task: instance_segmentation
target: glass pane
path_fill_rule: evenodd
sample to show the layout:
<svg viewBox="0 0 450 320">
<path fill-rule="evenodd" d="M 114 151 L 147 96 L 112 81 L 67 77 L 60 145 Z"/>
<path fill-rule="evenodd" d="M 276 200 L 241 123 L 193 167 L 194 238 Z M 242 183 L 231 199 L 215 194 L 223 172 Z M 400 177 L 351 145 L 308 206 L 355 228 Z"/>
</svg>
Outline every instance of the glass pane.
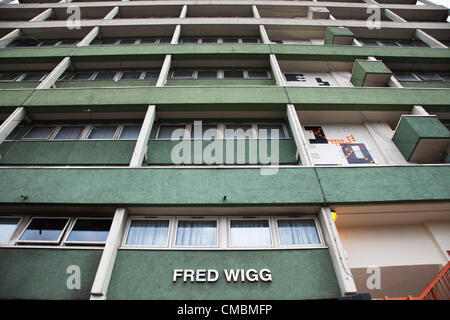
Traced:
<svg viewBox="0 0 450 320">
<path fill-rule="evenodd" d="M 377 41 L 375 40 L 369 39 L 365 39 L 363 40 L 359 40 L 364 44 L 362 45 L 369 46 L 377 46 L 379 45 Z"/>
<path fill-rule="evenodd" d="M 183 40 L 182 38 L 182 43 L 187 44 L 196 44 L 198 43 L 198 39 L 196 38 L 184 38 Z"/>
<path fill-rule="evenodd" d="M 412 43 L 417 47 L 429 47 L 429 45 L 424 42 L 420 40 L 413 40 Z"/>
<path fill-rule="evenodd" d="M 63 230 L 68 220 L 69 219 L 60 219 L 56 218 L 52 219 L 34 218 L 28 226 L 24 233 L 22 235 L 19 240 L 32 241 L 57 241 L 62 233 Z"/>
<path fill-rule="evenodd" d="M 198 130 L 196 130 L 195 126 L 193 126 L 193 130 L 191 136 L 192 137 L 196 139 L 212 139 L 217 138 L 217 125 L 203 125 L 202 123 L 202 134 L 200 137 Z"/>
<path fill-rule="evenodd" d="M 164 37 L 160 38 L 159 44 L 170 44 L 171 40 L 171 37 Z"/>
<path fill-rule="evenodd" d="M 32 74 L 28 74 L 20 81 L 40 81 L 40 80 L 44 75 L 44 73 L 34 73 Z"/>
<path fill-rule="evenodd" d="M 400 81 L 418 81 L 418 79 L 411 74 L 409 73 L 404 73 L 400 74 L 395 74 L 395 77 Z"/>
<path fill-rule="evenodd" d="M 8 242 L 11 238 L 14 232 L 15 231 L 20 220 L 19 218 L 0 218 L 0 244 L 3 244 Z"/>
<path fill-rule="evenodd" d="M 197 78 L 202 79 L 216 79 L 217 77 L 217 71 L 198 71 L 197 76 Z"/>
<path fill-rule="evenodd" d="M 224 78 L 229 79 L 244 78 L 243 71 L 224 71 Z"/>
<path fill-rule="evenodd" d="M 20 74 L 16 73 L 7 73 L 5 74 L 0 74 L 0 81 L 12 81 L 16 79 Z"/>
<path fill-rule="evenodd" d="M 251 125 L 226 125 L 226 138 L 231 139 L 243 139 L 252 138 L 252 136 L 253 138 Z"/>
<path fill-rule="evenodd" d="M 270 235 L 269 224 L 268 220 L 232 220 L 231 225 L 230 232 L 231 246 L 246 247 L 252 247 L 271 246 L 271 240 Z"/>
<path fill-rule="evenodd" d="M 23 138 L 28 139 L 48 139 L 53 131 L 56 127 L 54 126 L 36 126 L 29 130 Z"/>
<path fill-rule="evenodd" d="M 95 80 L 113 80 L 116 74 L 116 72 L 100 72 L 96 75 Z"/>
<path fill-rule="evenodd" d="M 64 40 L 58 45 L 74 45 L 78 42 L 77 40 L 73 40 L 67 39 L 69 40 Z"/>
<path fill-rule="evenodd" d="M 157 39 L 155 38 L 144 38 L 143 40 L 142 38 L 140 43 L 143 44 L 155 44 L 155 43 Z"/>
<path fill-rule="evenodd" d="M 187 70 L 174 70 L 172 74 L 172 78 L 192 78 L 193 76 L 193 71 Z"/>
<path fill-rule="evenodd" d="M 17 137 L 16 136 L 18 133 L 22 128 L 21 126 L 17 126 L 17 127 L 13 129 L 13 130 L 5 139 L 5 141 L 12 140 L 13 140 Z"/>
<path fill-rule="evenodd" d="M 101 45 L 113 45 L 115 44 L 117 40 L 115 39 L 105 39 L 101 41 Z"/>
<path fill-rule="evenodd" d="M 128 236 L 126 241 L 126 245 L 137 245 L 160 246 L 166 246 L 167 242 L 169 226 L 169 220 L 132 220 L 129 230 Z"/>
<path fill-rule="evenodd" d="M 441 81 L 440 77 L 435 74 L 431 73 L 420 73 L 422 74 L 418 74 L 418 75 L 422 80 L 427 81 Z"/>
<path fill-rule="evenodd" d="M 139 80 L 142 73 L 143 72 L 123 72 L 122 76 L 121 76 L 120 80 Z"/>
<path fill-rule="evenodd" d="M 149 80 L 154 79 L 158 79 L 159 75 L 159 73 L 155 71 L 153 72 L 146 72 L 145 77 L 144 75 L 144 79 Z"/>
<path fill-rule="evenodd" d="M 157 139 L 173 139 L 178 140 L 183 138 L 185 133 L 185 125 L 161 125 L 158 134 Z"/>
<path fill-rule="evenodd" d="M 258 43 L 258 39 L 256 38 L 243 38 L 242 41 L 244 43 Z"/>
<path fill-rule="evenodd" d="M 136 41 L 136 39 L 122 39 L 119 44 L 121 45 L 125 45 L 134 44 Z"/>
<path fill-rule="evenodd" d="M 316 244 L 320 244 L 320 240 L 315 224 L 314 220 L 299 219 L 297 220 L 278 220 L 278 228 L 280 239 L 280 245 L 301 245 Z"/>
<path fill-rule="evenodd" d="M 201 41 L 202 39 L 202 43 L 217 43 L 217 38 L 202 38 Z"/>
<path fill-rule="evenodd" d="M 405 40 L 400 40 L 396 41 L 399 46 L 404 47 L 414 47 L 414 45 L 411 41 Z"/>
<path fill-rule="evenodd" d="M 239 43 L 239 39 L 237 38 L 224 38 L 223 41 L 223 43 Z"/>
<path fill-rule="evenodd" d="M 217 245 L 217 221 L 185 221 L 179 220 L 178 225 L 176 238 L 176 246 L 213 246 Z"/>
<path fill-rule="evenodd" d="M 119 139 L 124 140 L 128 139 L 129 140 L 137 140 L 138 137 L 140 132 L 141 126 L 142 125 L 125 125 L 120 135 Z"/>
<path fill-rule="evenodd" d="M 102 41 L 100 40 L 92 40 L 89 45 L 91 46 L 92 45 L 100 45 Z"/>
<path fill-rule="evenodd" d="M 117 127 L 116 125 L 104 125 L 102 126 L 93 126 L 93 127 L 88 137 L 88 139 L 113 139 L 116 131 Z"/>
<path fill-rule="evenodd" d="M 54 139 L 55 140 L 74 140 L 79 139 L 84 129 L 84 126 L 66 126 L 68 127 L 63 127 L 59 130 Z"/>
<path fill-rule="evenodd" d="M 263 139 L 280 139 L 285 138 L 283 127 L 280 125 L 258 125 L 258 138 Z"/>
<path fill-rule="evenodd" d="M 248 71 L 248 74 L 249 78 L 267 79 L 268 77 L 268 75 L 266 71 Z"/>
<path fill-rule="evenodd" d="M 444 73 L 440 73 L 439 75 L 443 80 L 447 82 L 450 81 L 450 74 L 446 73 L 448 74 Z"/>
<path fill-rule="evenodd" d="M 112 220 L 108 219 L 78 219 L 75 224 L 70 233 L 66 241 L 73 242 L 105 242 L 106 240 L 111 226 Z"/>
<path fill-rule="evenodd" d="M 71 80 L 89 80 L 92 75 L 92 73 L 90 72 L 77 72 L 79 73 L 75 73 L 72 77 Z"/>
</svg>

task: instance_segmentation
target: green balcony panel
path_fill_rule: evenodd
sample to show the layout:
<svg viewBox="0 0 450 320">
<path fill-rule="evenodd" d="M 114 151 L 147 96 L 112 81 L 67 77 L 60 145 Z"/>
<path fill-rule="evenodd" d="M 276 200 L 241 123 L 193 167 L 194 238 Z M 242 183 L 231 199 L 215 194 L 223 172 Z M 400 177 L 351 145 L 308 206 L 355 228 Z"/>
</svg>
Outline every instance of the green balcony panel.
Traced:
<svg viewBox="0 0 450 320">
<path fill-rule="evenodd" d="M 180 250 L 119 250 L 108 290 L 108 299 L 143 299 L 156 300 L 167 299 L 171 300 L 238 299 L 246 300 L 251 299 L 317 299 L 336 298 L 340 296 L 339 288 L 328 250 L 323 248 L 312 250 L 242 250 L 238 252 L 234 250 L 221 251 L 217 250 L 184 251 Z M 174 269 L 215 269 L 218 273 L 218 279 L 214 282 L 193 283 L 180 280 L 174 283 L 172 279 Z M 267 269 L 271 271 L 272 281 L 250 281 L 227 282 L 223 271 L 232 269 L 258 270 Z"/>
<path fill-rule="evenodd" d="M 374 61 L 357 59 L 353 67 L 351 79 L 352 84 L 359 87 L 383 87 L 387 86 L 387 84 L 392 74 L 392 72 L 386 66 L 382 61 Z"/>
<path fill-rule="evenodd" d="M 0 251 L 0 299 L 45 299 L 60 300 L 67 299 L 71 300 L 80 299 L 88 300 L 90 297 L 90 292 L 103 250 L 51 249 L 46 249 L 2 248 Z M 68 279 L 74 272 L 68 266 L 78 266 L 80 271 L 80 289 L 68 288 L 67 283 Z"/>
<path fill-rule="evenodd" d="M 204 140 L 187 140 L 181 141 L 159 140 L 150 140 L 148 144 L 147 155 L 147 165 L 174 165 L 172 157 L 172 151 L 176 151 L 174 154 L 176 158 L 184 159 L 183 150 L 190 154 L 186 159 L 187 164 L 213 164 L 211 160 L 216 159 L 215 164 L 230 164 L 228 160 L 235 164 L 266 164 L 270 163 L 289 164 L 296 164 L 297 160 L 296 156 L 297 152 L 296 146 L 293 139 L 282 139 L 278 140 L 278 147 L 273 145 L 274 150 L 279 154 L 272 154 L 272 144 L 271 140 L 261 140 L 255 139 L 251 140 L 216 140 L 212 141 Z M 194 159 L 194 152 L 196 149 L 196 143 L 202 151 L 201 156 L 197 155 Z M 244 154 L 236 152 L 242 145 Z M 222 150 L 222 154 L 216 152 L 220 147 Z M 268 145 L 263 145 L 264 141 Z M 250 150 L 256 150 L 251 153 Z M 266 154 L 268 158 L 265 159 Z"/>
<path fill-rule="evenodd" d="M 86 140 L 88 141 L 7 141 L 5 146 L 0 145 L 0 164 L 3 165 L 129 165 L 136 141 L 130 141 L 126 140 L 118 141 Z"/>
<path fill-rule="evenodd" d="M 347 28 L 328 27 L 326 32 L 324 44 L 341 45 L 349 45 L 353 44 L 354 34 Z"/>
<path fill-rule="evenodd" d="M 431 116 L 403 116 L 399 123 L 392 140 L 403 155 L 408 161 L 420 163 L 434 163 L 443 162 L 445 157 L 447 147 L 450 143 L 450 133 L 446 127 L 435 117 Z"/>
</svg>

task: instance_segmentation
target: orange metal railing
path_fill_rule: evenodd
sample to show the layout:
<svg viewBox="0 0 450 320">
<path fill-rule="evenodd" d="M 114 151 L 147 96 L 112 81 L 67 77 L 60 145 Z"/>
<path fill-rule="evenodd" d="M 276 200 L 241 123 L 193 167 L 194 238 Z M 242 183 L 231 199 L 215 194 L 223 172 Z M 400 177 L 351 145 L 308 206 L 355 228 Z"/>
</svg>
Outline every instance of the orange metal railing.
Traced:
<svg viewBox="0 0 450 320">
<path fill-rule="evenodd" d="M 450 300 L 450 260 L 442 269 L 437 275 L 428 285 L 419 296 L 415 297 L 410 296 L 406 297 L 394 298 L 385 297 L 377 300 Z"/>
</svg>

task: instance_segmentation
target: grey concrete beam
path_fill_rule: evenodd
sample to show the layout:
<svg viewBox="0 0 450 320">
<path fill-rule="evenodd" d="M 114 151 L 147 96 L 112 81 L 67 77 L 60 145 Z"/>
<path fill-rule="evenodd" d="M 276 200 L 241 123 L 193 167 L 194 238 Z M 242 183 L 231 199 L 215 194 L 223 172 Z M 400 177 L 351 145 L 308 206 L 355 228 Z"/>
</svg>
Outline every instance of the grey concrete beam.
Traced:
<svg viewBox="0 0 450 320">
<path fill-rule="evenodd" d="M 0 39 L 0 48 L 4 48 L 12 42 L 18 38 L 22 35 L 22 33 L 20 29 L 15 29 L 1 38 Z"/>
<path fill-rule="evenodd" d="M 89 46 L 89 45 L 98 35 L 100 30 L 99 27 L 94 27 L 77 45 L 78 47 L 85 46 Z"/>
<path fill-rule="evenodd" d="M 155 118 L 156 113 L 156 109 L 155 105 L 149 105 L 138 137 L 129 166 L 132 167 L 138 167 L 142 166 L 142 163 L 145 157 L 147 150 L 148 141 L 152 128 Z"/>
<path fill-rule="evenodd" d="M 50 73 L 36 88 L 38 90 L 45 89 L 49 89 L 54 86 L 54 85 L 57 80 L 67 69 L 70 65 L 71 62 L 70 57 L 65 57 Z"/>
<path fill-rule="evenodd" d="M 286 112 L 289 123 L 293 134 L 294 140 L 296 144 L 298 153 L 302 164 L 302 166 L 311 166 L 312 162 L 310 158 L 306 147 L 307 143 L 306 137 L 299 119 L 295 108 L 293 104 L 288 104 L 287 107 Z"/>
<path fill-rule="evenodd" d="M 32 19 L 29 21 L 32 22 L 44 21 L 47 20 L 50 16 L 51 18 L 52 12 L 53 14 L 53 9 L 49 8 L 40 14 L 36 16 Z"/>
<path fill-rule="evenodd" d="M 436 48 L 448 48 L 448 47 L 436 39 L 431 36 L 427 33 L 420 29 L 417 29 L 415 33 L 416 38 L 420 39 L 431 47 Z"/>
<path fill-rule="evenodd" d="M 22 107 L 18 107 L 0 126 L 0 145 L 17 126 L 25 117 L 26 115 L 25 109 Z"/>
</svg>

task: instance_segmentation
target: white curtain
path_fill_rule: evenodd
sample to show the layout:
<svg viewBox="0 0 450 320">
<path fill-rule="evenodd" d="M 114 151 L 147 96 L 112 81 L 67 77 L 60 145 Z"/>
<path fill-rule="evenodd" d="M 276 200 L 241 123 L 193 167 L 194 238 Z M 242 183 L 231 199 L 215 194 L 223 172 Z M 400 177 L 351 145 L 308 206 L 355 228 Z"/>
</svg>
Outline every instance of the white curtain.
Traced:
<svg viewBox="0 0 450 320">
<path fill-rule="evenodd" d="M 257 247 L 270 246 L 271 242 L 269 224 L 268 220 L 232 220 L 231 223 L 230 238 L 231 236 L 231 246 L 236 247 Z"/>
<path fill-rule="evenodd" d="M 168 234 L 169 224 L 169 220 L 132 220 L 127 239 L 126 244 L 129 245 L 137 245 L 160 246 L 166 246 Z"/>
<path fill-rule="evenodd" d="M 310 219 L 299 219 L 295 220 L 278 220 L 278 227 L 281 245 L 301 245 L 316 244 L 320 244 L 320 241 L 314 220 Z"/>
<path fill-rule="evenodd" d="M 176 246 L 213 246 L 217 245 L 217 221 L 184 221 L 180 220 L 178 223 L 176 242 Z"/>
</svg>

